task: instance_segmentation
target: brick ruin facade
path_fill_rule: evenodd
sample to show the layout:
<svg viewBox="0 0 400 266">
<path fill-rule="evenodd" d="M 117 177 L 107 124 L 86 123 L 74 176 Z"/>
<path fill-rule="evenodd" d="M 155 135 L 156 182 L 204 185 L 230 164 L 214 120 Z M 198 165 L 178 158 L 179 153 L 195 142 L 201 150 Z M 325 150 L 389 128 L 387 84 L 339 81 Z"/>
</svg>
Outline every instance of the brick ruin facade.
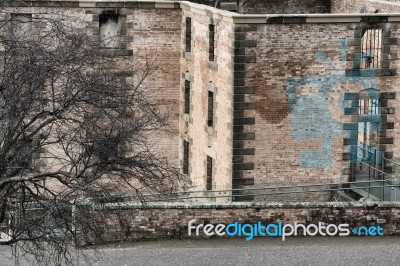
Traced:
<svg viewBox="0 0 400 266">
<path fill-rule="evenodd" d="M 147 3 L 135 1 L 126 4 L 122 2 L 109 2 L 96 3 L 96 1 L 25 1 L 23 7 L 18 5 L 3 8 L 1 20 L 4 24 L 13 14 L 23 14 L 31 16 L 32 32 L 45 30 L 40 20 L 47 19 L 60 15 L 72 21 L 75 19 L 88 25 L 88 33 L 95 42 L 101 41 L 102 28 L 101 17 L 113 16 L 117 18 L 115 33 L 118 37 L 118 42 L 110 45 L 106 44 L 103 50 L 106 55 L 114 57 L 125 68 L 133 67 L 144 62 L 151 64 L 152 75 L 145 80 L 143 85 L 149 90 L 149 94 L 163 113 L 169 113 L 169 127 L 167 131 L 153 133 L 151 137 L 156 144 L 155 150 L 161 155 L 169 159 L 173 164 L 177 164 L 178 156 L 178 139 L 180 83 L 180 72 L 175 70 L 180 69 L 180 49 L 181 11 L 178 3 Z M 8 28 L 3 26 L 0 34 L 6 36 Z M 108 29 L 107 32 L 113 31 L 115 29 Z"/>
<path fill-rule="evenodd" d="M 217 103 L 232 101 L 232 175 L 231 184 L 233 189 L 342 182 L 351 181 L 354 166 L 351 157 L 357 150 L 358 135 L 357 131 L 359 115 L 351 112 L 351 107 L 341 111 L 341 104 L 354 107 L 361 97 L 362 91 L 371 87 L 379 92 L 382 122 L 379 134 L 379 149 L 387 159 L 397 158 L 395 140 L 396 132 L 394 126 L 395 121 L 396 97 L 395 91 L 397 58 L 397 23 L 388 23 L 387 16 L 338 15 L 334 14 L 282 16 L 278 15 L 237 16 L 188 3 L 191 13 L 184 8 L 183 16 L 191 16 L 196 24 L 200 13 L 204 19 L 204 12 L 217 25 L 219 20 L 233 20 L 233 31 L 231 43 L 233 47 L 233 62 L 229 71 L 222 77 L 233 77 L 232 87 L 233 97 L 229 99 L 217 94 Z M 368 29 L 382 29 L 382 64 L 372 72 L 360 68 L 356 63 L 361 53 L 361 39 Z M 195 154 L 189 156 L 195 166 L 211 147 L 198 142 L 191 144 Z M 329 193 L 311 193 L 294 195 L 295 200 L 329 200 Z M 205 189 L 207 181 L 207 167 L 203 164 L 202 168 L 195 167 L 190 171 L 203 179 L 202 185 L 193 184 L 200 190 Z M 309 96 L 318 93 L 318 87 L 322 84 L 327 93 L 325 98 L 315 102 L 302 101 L 301 96 Z M 195 71 L 193 86 L 206 93 L 207 83 L 203 81 L 197 83 L 196 78 L 208 78 L 209 83 L 215 82 L 210 75 L 204 74 L 199 76 Z M 214 148 L 216 156 L 215 168 L 225 167 L 231 163 L 220 164 L 220 154 L 226 155 L 231 149 L 225 150 L 220 146 L 222 142 L 218 141 L 218 148 Z M 196 33 L 192 32 L 193 44 L 203 51 L 207 50 L 207 33 L 203 41 L 197 40 Z M 197 132 L 203 131 L 204 124 L 192 123 L 188 135 L 200 136 Z M 207 111 L 204 102 L 197 107 L 201 110 L 201 116 L 193 115 L 193 120 L 206 121 Z M 324 151 L 332 154 L 322 154 L 319 158 L 308 154 L 324 147 L 328 138 L 328 148 Z M 217 117 L 216 126 L 220 123 L 229 124 L 220 111 L 216 111 Z M 254 200 L 288 199 L 292 197 L 284 196 L 258 197 Z M 216 175 L 214 189 L 226 182 L 220 175 Z M 289 91 L 290 81 L 299 82 L 299 86 L 293 91 Z M 216 41 L 217 61 L 223 57 L 219 55 L 220 44 Z M 234 197 L 234 200 L 244 200 L 255 199 L 250 197 Z M 215 13 L 224 15 L 223 19 L 218 19 Z M 330 10 L 338 10 L 336 6 L 331 5 Z M 397 15 L 389 15 L 393 22 Z M 217 26 L 223 32 L 226 28 Z M 203 102 L 208 97 L 204 93 Z M 385 171 L 391 171 L 387 165 Z M 190 69 L 183 69 L 190 73 Z"/>
<path fill-rule="evenodd" d="M 296 0 L 274 1 L 229 1 L 236 4 L 239 14 L 214 8 L 215 1 L 191 1 L 197 3 L 168 1 L 54 1 L 26 1 L 29 6 L 12 8 L 8 12 L 44 14 L 59 10 L 72 17 L 76 16 L 91 23 L 93 38 L 99 38 L 99 14 L 110 12 L 120 17 L 121 44 L 112 50 L 122 57 L 150 57 L 157 60 L 157 68 L 146 85 L 151 89 L 162 110 L 169 113 L 171 128 L 170 134 L 157 136 L 157 146 L 162 154 L 178 165 L 182 173 L 191 179 L 192 190 L 201 190 L 201 196 L 213 195 L 210 190 L 223 190 L 306 184 L 343 182 L 351 180 L 353 167 L 352 156 L 357 152 L 359 116 L 355 110 L 366 89 L 376 90 L 380 101 L 381 128 L 378 133 L 378 149 L 389 159 L 400 158 L 399 118 L 394 114 L 400 103 L 396 93 L 399 81 L 397 74 L 400 15 L 389 13 L 400 12 L 400 4 L 392 1 L 364 0 L 315 0 L 307 2 Z M 361 67 L 358 59 L 362 53 L 362 38 L 367 30 L 378 30 L 381 35 L 379 67 L 372 70 Z M 292 200 L 329 200 L 329 193 L 297 194 Z M 230 191 L 216 201 L 245 200 L 270 200 L 272 197 L 230 197 Z M 314 102 L 305 96 L 316 96 Z M 287 194 L 274 199 L 287 199 Z M 386 170 L 394 171 L 389 164 Z M 371 15 L 377 8 L 379 13 Z"/>
<path fill-rule="evenodd" d="M 136 241 L 148 239 L 173 238 L 210 238 L 202 234 L 195 236 L 195 231 L 188 235 L 188 222 L 194 220 L 192 225 L 207 224 L 215 225 L 220 224 L 226 225 L 235 222 L 242 223 L 256 224 L 260 222 L 265 224 L 282 222 L 284 224 L 290 224 L 297 223 L 306 225 L 322 223 L 327 224 L 348 224 L 350 228 L 358 228 L 362 226 L 381 226 L 385 236 L 400 236 L 399 222 L 400 218 L 399 203 L 393 203 L 311 203 L 210 203 L 205 204 L 197 203 L 186 204 L 180 203 L 173 204 L 151 204 L 143 208 L 139 205 L 125 206 L 122 210 L 119 205 L 94 206 L 93 215 L 100 215 L 99 223 L 100 227 L 95 233 L 77 226 L 78 244 L 83 246 L 107 242 Z"/>
</svg>

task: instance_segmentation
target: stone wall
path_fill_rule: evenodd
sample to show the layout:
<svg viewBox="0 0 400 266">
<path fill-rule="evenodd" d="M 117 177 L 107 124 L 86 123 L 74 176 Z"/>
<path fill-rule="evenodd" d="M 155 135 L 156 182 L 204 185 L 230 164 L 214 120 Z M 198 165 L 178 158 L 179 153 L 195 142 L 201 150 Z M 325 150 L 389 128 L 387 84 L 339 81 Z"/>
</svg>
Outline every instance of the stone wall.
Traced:
<svg viewBox="0 0 400 266">
<path fill-rule="evenodd" d="M 395 235 L 400 235 L 400 204 L 376 203 L 290 203 L 285 204 L 279 203 L 269 203 L 265 204 L 255 203 L 197 204 L 173 203 L 162 203 L 158 204 L 149 204 L 142 208 L 137 204 L 126 205 L 110 204 L 99 206 L 94 206 L 90 214 L 98 217 L 100 229 L 95 232 L 81 231 L 79 225 L 76 225 L 81 238 L 80 245 L 88 245 L 97 243 L 166 238 L 188 238 L 188 222 L 195 219 L 195 224 L 227 224 L 237 222 L 255 224 L 259 222 L 265 224 L 282 222 L 286 224 L 301 223 L 307 225 L 322 222 L 328 224 L 349 224 L 349 229 L 364 226 L 380 226 L 384 228 L 384 236 Z M 76 210 L 75 215 L 79 215 L 79 205 Z M 194 231 L 191 237 L 195 238 Z"/>
<path fill-rule="evenodd" d="M 133 51 L 133 55 L 138 57 L 143 61 L 146 57 L 152 64 L 152 72 L 145 81 L 145 85 L 149 92 L 149 96 L 157 103 L 162 113 L 167 115 L 169 124 L 166 130 L 162 129 L 156 134 L 149 136 L 155 144 L 155 149 L 159 155 L 167 158 L 171 162 L 178 166 L 179 150 L 179 98 L 180 92 L 179 88 L 180 80 L 180 75 L 179 70 L 180 66 L 181 18 L 182 14 L 180 9 L 162 8 L 134 8 L 126 10 L 129 14 L 127 24 L 132 27 L 127 34 L 131 36 L 131 41 L 128 46 Z"/>
</svg>

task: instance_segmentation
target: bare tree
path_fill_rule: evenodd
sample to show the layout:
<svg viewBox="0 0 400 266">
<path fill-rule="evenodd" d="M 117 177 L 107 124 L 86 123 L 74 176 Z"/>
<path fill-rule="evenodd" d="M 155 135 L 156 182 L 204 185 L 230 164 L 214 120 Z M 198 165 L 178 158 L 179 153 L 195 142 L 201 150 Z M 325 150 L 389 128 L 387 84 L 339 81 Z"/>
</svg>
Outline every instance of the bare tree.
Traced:
<svg viewBox="0 0 400 266">
<path fill-rule="evenodd" d="M 83 23 L 70 25 L 71 19 L 57 15 L 42 21 L 46 26 L 36 33 L 30 27 L 30 18 L 11 16 L 4 28 L 8 32 L 0 41 L 3 50 L 0 65 L 0 222 L 3 226 L 0 245 L 12 245 L 22 252 L 33 254 L 40 265 L 52 265 L 62 259 L 67 261 L 70 244 L 74 244 L 76 236 L 75 223 L 79 217 L 73 217 L 73 205 L 85 197 L 95 199 L 99 196 L 109 202 L 116 196 L 133 195 L 136 199 L 143 200 L 143 194 L 172 192 L 176 187 L 177 173 L 166 159 L 155 154 L 148 137 L 155 132 L 167 129 L 167 118 L 158 111 L 156 104 L 149 96 L 143 82 L 151 73 L 152 65 L 150 60 L 127 60 L 113 57 L 109 50 L 99 48 L 99 44 L 92 41 Z M 96 223 L 88 221 L 88 217 L 81 217 L 80 223 L 89 226 L 88 230 L 96 230 Z"/>
</svg>

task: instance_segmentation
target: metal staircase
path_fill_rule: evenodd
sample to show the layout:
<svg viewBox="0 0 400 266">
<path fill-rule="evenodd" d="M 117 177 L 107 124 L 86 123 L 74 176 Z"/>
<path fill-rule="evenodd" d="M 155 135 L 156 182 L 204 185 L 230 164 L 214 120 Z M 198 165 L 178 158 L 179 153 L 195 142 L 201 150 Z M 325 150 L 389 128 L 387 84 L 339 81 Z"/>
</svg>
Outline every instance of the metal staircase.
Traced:
<svg viewBox="0 0 400 266">
<path fill-rule="evenodd" d="M 358 151 L 357 154 L 357 162 L 353 164 L 352 173 L 352 182 L 351 187 L 354 192 L 366 198 L 382 201 L 400 201 L 400 179 L 395 175 L 398 173 L 397 168 L 400 167 L 400 163 L 396 162 L 392 159 L 385 158 L 382 154 L 371 148 L 367 149 L 361 146 L 357 146 Z"/>
</svg>

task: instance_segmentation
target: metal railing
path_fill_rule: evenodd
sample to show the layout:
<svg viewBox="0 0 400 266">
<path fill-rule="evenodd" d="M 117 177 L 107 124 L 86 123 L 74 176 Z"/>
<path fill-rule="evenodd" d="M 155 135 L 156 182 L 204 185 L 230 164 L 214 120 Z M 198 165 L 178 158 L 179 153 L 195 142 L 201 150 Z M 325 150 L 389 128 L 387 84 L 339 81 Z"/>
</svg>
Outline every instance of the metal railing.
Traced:
<svg viewBox="0 0 400 266">
<path fill-rule="evenodd" d="M 389 179 L 385 179 L 383 180 L 372 180 L 348 182 L 342 182 L 319 184 L 304 184 L 285 186 L 276 186 L 258 187 L 235 189 L 209 190 L 203 190 L 181 191 L 170 193 L 157 193 L 131 196 L 127 195 L 123 196 L 118 196 L 119 201 L 132 201 L 153 202 L 162 202 L 189 201 L 199 199 L 211 199 L 224 198 L 222 199 L 233 198 L 238 199 L 246 197 L 256 197 L 280 195 L 284 195 L 304 193 L 331 192 L 353 190 L 355 187 L 373 189 L 377 189 L 387 187 L 397 187 L 399 186 L 388 183 Z M 85 200 L 94 201 L 102 200 L 102 198 L 91 198 Z M 371 183 L 375 183 L 377 182 L 382 182 L 382 185 L 371 185 Z"/>
<path fill-rule="evenodd" d="M 393 166 L 400 166 L 400 164 L 394 161 L 383 156 L 380 151 L 375 148 L 371 149 L 367 149 L 359 145 L 357 147 L 357 158 L 356 167 L 353 166 L 352 177 L 352 181 L 359 181 L 360 177 L 362 178 L 366 176 L 368 177 L 369 187 L 358 187 L 364 189 L 368 192 L 368 196 L 370 195 L 373 188 L 371 185 L 375 182 L 377 183 L 381 182 L 381 189 L 382 191 L 373 193 L 382 200 L 386 200 L 389 198 L 384 193 L 389 193 L 388 188 L 392 187 L 390 191 L 395 193 L 395 200 L 397 200 L 397 190 L 396 187 L 400 186 L 395 184 L 397 180 L 396 176 L 392 173 L 387 173 L 386 169 L 388 165 Z M 359 161 L 359 151 L 363 152 L 361 158 Z"/>
<path fill-rule="evenodd" d="M 397 182 L 392 182 L 397 179 L 394 175 L 385 172 L 385 167 L 389 164 L 400 166 L 400 164 L 382 156 L 375 150 L 371 151 L 360 146 L 358 148 L 372 155 L 372 160 L 370 157 L 366 158 L 367 163 L 361 160 L 356 162 L 358 167 L 353 168 L 353 170 L 368 177 L 367 180 L 352 180 L 349 182 L 336 182 L 320 184 L 296 184 L 284 186 L 269 186 L 231 189 L 209 190 L 196 190 L 180 191 L 168 193 L 155 193 L 139 195 L 120 195 L 116 196 L 116 201 L 122 201 L 161 202 L 188 201 L 204 199 L 215 200 L 219 198 L 224 199 L 232 198 L 236 200 L 240 200 L 246 197 L 262 197 L 278 195 L 286 195 L 304 193 L 333 192 L 338 191 L 350 191 L 356 189 L 361 189 L 366 191 L 368 196 L 374 195 L 383 201 L 390 199 L 384 194 L 389 189 L 395 190 L 396 194 L 395 200 L 400 200 L 400 196 L 397 198 L 397 191 L 399 191 Z M 105 198 L 99 197 L 86 198 L 88 200 L 99 202 Z M 375 192 L 381 190 L 379 195 Z"/>
</svg>

